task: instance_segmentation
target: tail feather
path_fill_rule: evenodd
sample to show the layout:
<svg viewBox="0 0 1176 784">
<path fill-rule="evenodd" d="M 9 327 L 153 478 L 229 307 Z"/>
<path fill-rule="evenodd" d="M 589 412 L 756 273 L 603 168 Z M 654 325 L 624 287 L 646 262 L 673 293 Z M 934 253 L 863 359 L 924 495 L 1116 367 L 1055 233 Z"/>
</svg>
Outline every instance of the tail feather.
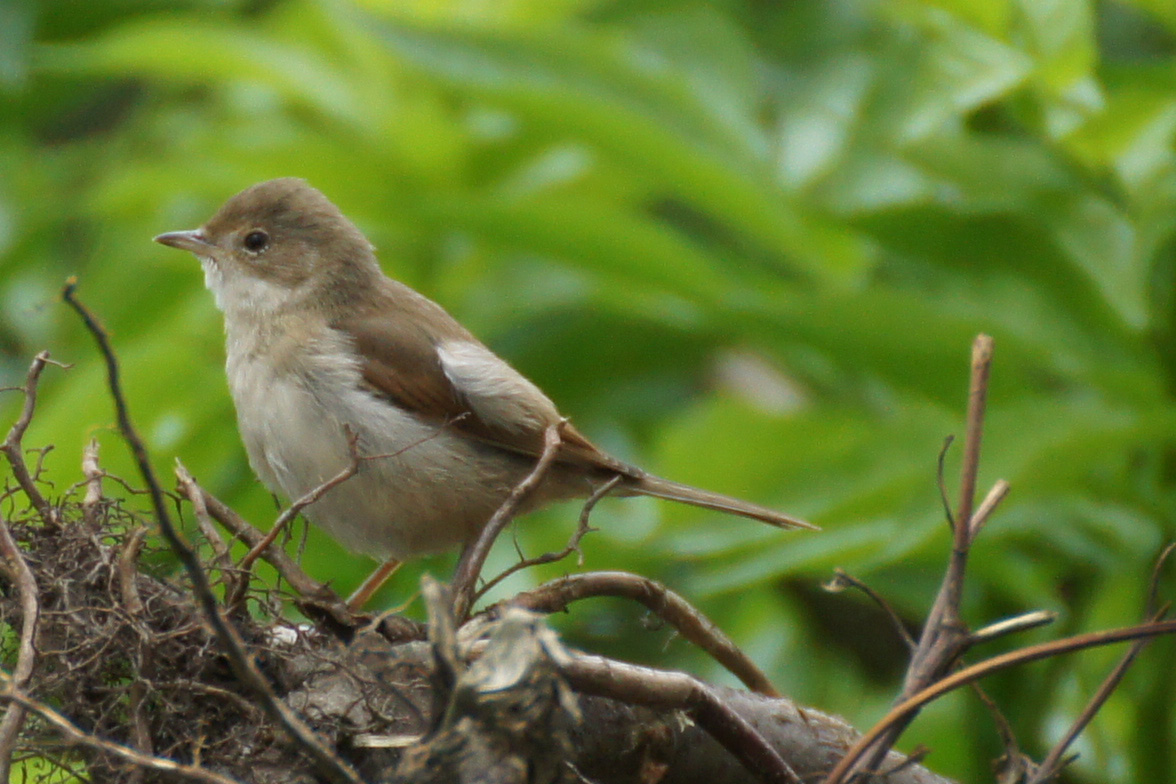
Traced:
<svg viewBox="0 0 1176 784">
<path fill-rule="evenodd" d="M 633 481 L 623 483 L 621 493 L 626 494 L 640 494 L 675 501 L 758 520 L 782 528 L 801 528 L 819 531 L 818 527 L 807 522 L 756 504 L 653 476 L 646 475 Z"/>
</svg>

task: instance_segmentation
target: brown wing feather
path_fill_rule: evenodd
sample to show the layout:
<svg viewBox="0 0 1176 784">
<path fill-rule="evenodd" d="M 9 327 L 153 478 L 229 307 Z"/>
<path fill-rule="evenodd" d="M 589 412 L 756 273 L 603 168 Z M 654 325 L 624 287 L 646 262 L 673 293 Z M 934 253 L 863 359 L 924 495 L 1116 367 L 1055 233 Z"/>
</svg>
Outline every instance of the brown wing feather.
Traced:
<svg viewBox="0 0 1176 784">
<path fill-rule="evenodd" d="M 406 287 L 396 286 L 387 297 L 364 313 L 338 321 L 332 326 L 352 336 L 361 359 L 361 375 L 371 391 L 424 418 L 452 428 L 465 435 L 513 452 L 537 458 L 543 451 L 545 427 L 506 428 L 487 421 L 479 415 L 445 374 L 437 347 L 447 340 L 479 342 L 440 307 Z M 562 441 L 556 458 L 559 462 L 619 473 L 634 478 L 645 476 L 643 471 L 620 461 L 601 451 L 569 423 L 561 431 Z M 389 318 L 387 311 L 392 308 L 403 311 L 404 318 Z"/>
</svg>

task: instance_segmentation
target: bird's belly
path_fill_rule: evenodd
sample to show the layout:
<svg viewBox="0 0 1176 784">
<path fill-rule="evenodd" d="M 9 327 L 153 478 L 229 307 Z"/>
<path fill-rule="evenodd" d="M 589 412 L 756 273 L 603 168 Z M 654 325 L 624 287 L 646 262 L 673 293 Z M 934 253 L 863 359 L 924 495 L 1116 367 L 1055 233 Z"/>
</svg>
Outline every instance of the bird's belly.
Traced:
<svg viewBox="0 0 1176 784">
<path fill-rule="evenodd" d="M 305 516 L 350 550 L 380 559 L 400 559 L 455 548 L 473 537 L 532 466 L 531 462 L 457 434 L 442 425 L 429 423 L 352 385 L 309 382 L 305 377 L 262 371 L 253 373 L 252 382 L 233 385 L 240 430 L 253 469 L 271 490 L 295 501 L 337 475 L 351 463 L 348 432 L 358 435 L 359 470 L 305 509 Z"/>
</svg>

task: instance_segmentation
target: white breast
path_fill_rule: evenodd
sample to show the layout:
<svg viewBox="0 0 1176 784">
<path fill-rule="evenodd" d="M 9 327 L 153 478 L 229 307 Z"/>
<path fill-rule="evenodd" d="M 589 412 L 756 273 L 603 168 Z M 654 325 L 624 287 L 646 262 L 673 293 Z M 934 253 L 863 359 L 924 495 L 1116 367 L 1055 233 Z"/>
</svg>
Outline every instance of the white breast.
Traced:
<svg viewBox="0 0 1176 784">
<path fill-rule="evenodd" d="M 359 473 L 335 488 L 306 510 L 307 516 L 349 549 L 381 559 L 399 558 L 454 548 L 472 537 L 529 469 L 527 461 L 447 431 L 365 391 L 356 365 L 343 338 L 324 329 L 315 334 L 293 329 L 276 338 L 230 339 L 227 369 L 242 437 L 254 470 L 271 490 L 296 500 L 339 473 L 350 461 L 345 428 L 358 433 L 362 461 Z"/>
</svg>

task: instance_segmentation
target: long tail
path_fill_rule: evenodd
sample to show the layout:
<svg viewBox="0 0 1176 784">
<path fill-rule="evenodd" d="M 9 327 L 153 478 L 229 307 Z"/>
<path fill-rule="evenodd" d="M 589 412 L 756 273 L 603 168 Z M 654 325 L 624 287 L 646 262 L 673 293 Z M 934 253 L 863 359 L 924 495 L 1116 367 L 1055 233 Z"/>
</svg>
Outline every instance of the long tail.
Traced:
<svg viewBox="0 0 1176 784">
<path fill-rule="evenodd" d="M 645 475 L 639 479 L 623 482 L 619 490 L 621 494 L 640 494 L 670 500 L 750 518 L 783 528 L 801 528 L 813 530 L 820 530 L 817 526 L 771 509 L 738 499 L 649 475 Z"/>
</svg>

